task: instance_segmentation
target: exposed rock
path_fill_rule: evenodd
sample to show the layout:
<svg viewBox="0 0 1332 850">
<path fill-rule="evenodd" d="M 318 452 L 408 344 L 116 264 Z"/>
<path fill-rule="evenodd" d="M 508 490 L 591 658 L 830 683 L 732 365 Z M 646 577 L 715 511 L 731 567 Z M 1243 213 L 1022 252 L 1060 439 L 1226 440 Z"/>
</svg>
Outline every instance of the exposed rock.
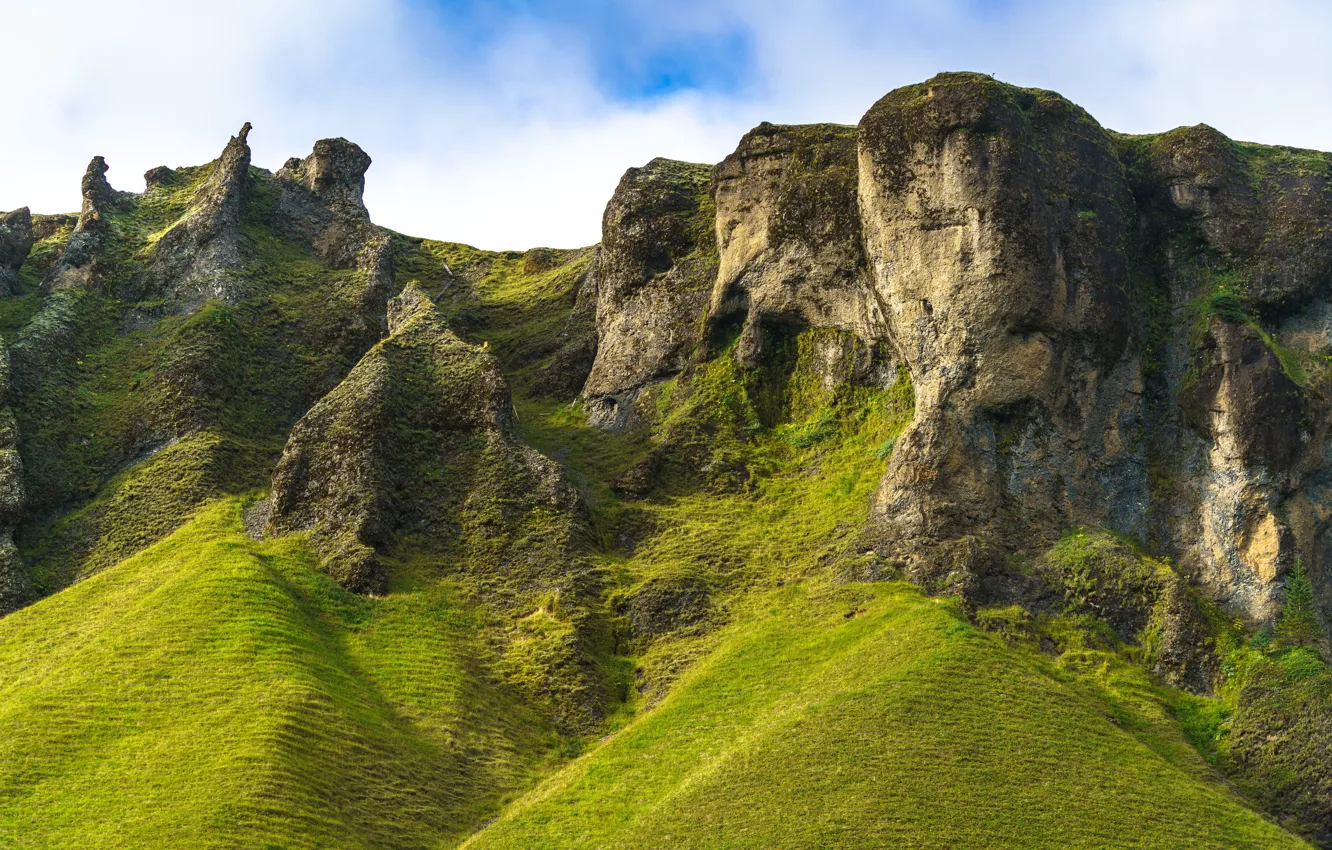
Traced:
<svg viewBox="0 0 1332 850">
<path fill-rule="evenodd" d="M 38 215 L 32 215 L 32 226 L 33 236 L 36 241 L 44 241 L 55 238 L 65 231 L 71 232 L 77 225 L 79 216 L 72 214 Z"/>
<path fill-rule="evenodd" d="M 627 170 L 603 216 L 603 240 L 597 265 L 597 354 L 583 391 L 591 421 L 599 425 L 623 426 L 632 418 L 634 398 L 644 384 L 676 374 L 695 356 L 703 338 L 701 318 L 715 281 L 717 263 L 708 167 L 656 158 L 644 167 Z"/>
<path fill-rule="evenodd" d="M 365 175 L 372 160 L 358 145 L 341 138 L 317 141 L 312 153 L 304 159 L 291 158 L 276 174 L 280 187 L 277 210 L 277 225 L 282 232 L 311 246 L 315 253 L 336 268 L 356 268 L 365 275 L 364 297 L 367 305 L 380 308 L 395 291 L 393 257 L 388 232 L 372 224 L 363 201 Z"/>
<path fill-rule="evenodd" d="M 1203 347 L 1197 352 L 1194 370 L 1198 376 L 1180 393 L 1184 411 L 1191 424 L 1210 441 L 1203 474 L 1192 476 L 1187 486 L 1197 492 L 1197 500 L 1180 500 L 1191 509 L 1179 530 L 1195 539 L 1189 563 L 1197 563 L 1205 582 L 1234 607 L 1260 622 L 1272 619 L 1280 610 L 1281 578 L 1294 560 L 1294 538 L 1287 525 L 1276 518 L 1281 498 L 1294 488 L 1293 473 L 1305 450 L 1304 436 L 1305 398 L 1299 386 L 1286 374 L 1281 361 L 1253 327 L 1212 317 Z"/>
<path fill-rule="evenodd" d="M 552 357 L 550 363 L 533 382 L 532 390 L 540 395 L 562 398 L 575 397 L 582 390 L 592 369 L 598 349 L 597 318 L 599 250 L 583 274 L 578 286 L 574 305 L 559 338 L 561 344 Z"/>
<path fill-rule="evenodd" d="M 886 547 L 919 580 L 932 584 L 960 570 L 983 571 L 988 546 L 1030 544 L 1079 522 L 1141 531 L 1141 510 L 1116 511 L 1116 505 L 1145 503 L 1143 459 L 1122 432 L 1135 429 L 1141 378 L 1129 351 L 1127 215 L 1132 200 L 1108 136 L 1084 111 L 1050 92 L 1014 89 L 977 74 L 945 74 L 923 84 L 894 91 L 874 106 L 860 123 L 860 203 L 868 260 L 891 338 L 910 370 L 916 391 L 916 419 L 898 441 L 873 509 Z M 948 540 L 975 539 L 979 547 L 959 563 Z"/>
<path fill-rule="evenodd" d="M 644 582 L 617 605 L 618 612 L 627 619 L 633 640 L 647 641 L 660 636 L 698 626 L 708 619 L 712 612 L 711 590 L 704 582 L 694 577 L 657 577 Z"/>
<path fill-rule="evenodd" d="M 188 211 L 154 244 L 141 286 L 146 294 L 165 299 L 181 312 L 189 312 L 210 298 L 233 304 L 243 296 L 237 273 L 243 266 L 241 216 L 252 186 L 249 171 L 251 155 L 247 140 L 251 125 L 247 122 L 229 142 L 192 198 Z"/>
<path fill-rule="evenodd" d="M 1259 307 L 1291 309 L 1309 298 L 1332 274 L 1332 230 L 1332 175 L 1324 169 L 1298 167 L 1298 159 L 1313 152 L 1276 148 L 1265 149 L 1261 157 L 1245 156 L 1234 142 L 1206 124 L 1165 133 L 1151 145 L 1150 160 L 1156 182 L 1177 210 L 1196 219 L 1205 238 L 1226 265 L 1244 278 L 1244 295 Z"/>
<path fill-rule="evenodd" d="M 647 456 L 632 465 L 617 477 L 612 483 L 612 489 L 620 495 L 632 498 L 640 498 L 646 496 L 652 489 L 660 460 L 657 452 L 650 452 Z"/>
<path fill-rule="evenodd" d="M 361 248 L 365 230 L 371 227 L 368 213 L 363 202 L 364 176 L 372 160 L 359 146 L 338 137 L 317 142 L 312 153 L 303 160 L 292 158 L 276 174 L 283 185 L 278 206 L 282 226 L 290 235 L 308 242 L 318 255 L 339 267 L 350 267 Z"/>
<path fill-rule="evenodd" d="M 108 218 L 121 197 L 107 182 L 105 175 L 109 169 L 102 156 L 94 156 L 90 163 L 81 184 L 83 203 L 75 228 L 45 284 L 48 290 L 71 289 L 93 289 L 103 282 L 110 270 L 111 260 L 102 253 L 110 236 L 111 224 Z"/>
<path fill-rule="evenodd" d="M 170 185 L 173 183 L 177 175 L 175 171 L 166 166 L 157 166 L 144 173 L 144 178 L 147 191 L 151 191 L 155 189 Z"/>
<path fill-rule="evenodd" d="M 780 126 L 764 123 L 744 137 L 736 151 L 714 169 L 717 236 L 720 260 L 708 314 L 714 337 L 725 335 L 725 324 L 733 317 L 743 321 L 736 357 L 747 366 L 758 366 L 763 359 L 764 325 L 791 325 L 844 330 L 874 346 L 882 337 L 883 325 L 866 270 L 857 202 L 857 164 L 855 128 L 834 125 Z"/>
<path fill-rule="evenodd" d="M 22 463 L 19 455 L 17 426 L 9 405 L 9 387 L 10 367 L 7 348 L 0 338 L 0 615 L 8 613 L 26 602 L 30 594 L 30 586 L 13 541 L 13 531 L 21 517 L 24 504 L 24 493 Z"/>
<path fill-rule="evenodd" d="M 565 578 L 579 539 L 579 501 L 558 467 L 517 438 L 507 383 L 492 356 L 454 336 L 421 289 L 411 285 L 389 305 L 390 336 L 366 354 L 339 387 L 313 407 L 296 426 L 274 474 L 270 532 L 308 530 L 331 575 L 350 590 L 380 594 L 388 590 L 390 576 L 382 558 L 395 537 L 418 534 L 430 550 L 479 557 L 483 549 L 500 554 L 499 569 L 523 571 L 530 581 L 544 581 L 556 586 Z M 510 550 L 513 540 L 533 533 L 541 524 L 544 538 Z"/>
<path fill-rule="evenodd" d="M 7 213 L 0 214 L 0 296 L 20 294 L 21 288 L 19 269 L 27 258 L 35 239 L 30 211 L 27 207 Z"/>
</svg>

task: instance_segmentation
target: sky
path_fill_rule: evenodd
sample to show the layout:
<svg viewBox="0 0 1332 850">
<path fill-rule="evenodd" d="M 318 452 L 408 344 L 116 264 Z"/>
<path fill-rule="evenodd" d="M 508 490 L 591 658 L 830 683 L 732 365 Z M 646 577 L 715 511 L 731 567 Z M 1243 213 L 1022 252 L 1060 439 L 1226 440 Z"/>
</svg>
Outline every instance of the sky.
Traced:
<svg viewBox="0 0 1332 850">
<path fill-rule="evenodd" d="M 255 164 L 275 171 L 289 156 L 305 156 L 317 139 L 341 135 L 361 145 L 373 158 L 365 199 L 376 222 L 406 233 L 496 249 L 581 246 L 599 241 L 601 212 L 624 170 L 657 156 L 716 163 L 759 121 L 855 123 L 886 92 L 946 70 L 978 70 L 1015 84 L 1054 89 L 1083 106 L 1107 127 L 1126 132 L 1152 132 L 1205 121 L 1236 139 L 1332 150 L 1332 4 L 1322 0 L 849 0 L 589 0 L 209 0 L 0 0 L 0 37 L 7 71 L 0 93 L 0 211 L 26 206 L 39 213 L 78 211 L 80 179 L 92 155 L 106 156 L 115 188 L 142 192 L 144 170 L 210 162 L 246 120 Z"/>
</svg>

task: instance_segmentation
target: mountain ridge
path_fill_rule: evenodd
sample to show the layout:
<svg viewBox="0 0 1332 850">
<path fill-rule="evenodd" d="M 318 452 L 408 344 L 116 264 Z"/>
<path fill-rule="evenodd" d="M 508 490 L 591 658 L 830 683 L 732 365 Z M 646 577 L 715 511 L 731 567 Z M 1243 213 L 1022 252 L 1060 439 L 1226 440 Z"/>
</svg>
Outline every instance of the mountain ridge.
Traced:
<svg viewBox="0 0 1332 850">
<path fill-rule="evenodd" d="M 385 611 L 415 667 L 382 702 L 384 712 L 420 712 L 432 661 L 463 650 L 429 640 L 435 601 L 456 607 L 475 625 L 475 677 L 490 704 L 528 719 L 521 735 L 484 738 L 467 764 L 509 764 L 466 812 L 407 785 L 360 808 L 344 840 L 364 846 L 452 846 L 498 814 L 467 846 L 523 835 L 522 846 L 642 843 L 816 842 L 833 827 L 816 817 L 767 830 L 736 809 L 714 821 L 702 799 L 671 814 L 617 782 L 618 749 L 707 720 L 675 709 L 715 664 L 811 705 L 856 704 L 845 726 L 900 754 L 949 740 L 947 723 L 912 740 L 906 714 L 866 727 L 890 692 L 854 687 L 830 703 L 816 686 L 726 655 L 758 633 L 836 643 L 841 624 L 912 623 L 934 604 L 904 583 L 951 598 L 944 645 L 900 637 L 907 678 L 882 661 L 836 659 L 869 675 L 1005 718 L 1000 753 L 1058 752 L 1081 722 L 1138 743 L 1082 770 L 1172 778 L 1140 800 L 1145 843 L 1178 841 L 1173 824 L 1205 824 L 1185 800 L 1211 800 L 1207 841 L 1264 844 L 1288 829 L 1328 846 L 1332 816 L 1326 781 L 1332 677 L 1319 655 L 1328 651 L 1327 406 L 1332 346 L 1332 155 L 1232 142 L 1206 125 L 1147 136 L 1113 134 L 1061 96 L 972 74 L 945 74 L 884 96 L 857 126 L 760 124 L 716 167 L 658 159 L 627 172 L 605 210 L 602 243 L 584 249 L 495 252 L 410 237 L 374 225 L 361 199 L 371 158 L 352 142 L 330 138 L 272 173 L 249 164 L 248 123 L 206 167 L 150 170 L 143 195 L 114 191 L 99 156 L 88 166 L 79 216 L 0 216 L 0 331 L 9 365 L 0 384 L 0 498 L 0 611 L 0 636 L 33 641 L 67 589 L 131 563 L 224 563 L 224 552 L 284 551 L 296 606 L 316 605 L 328 647 L 349 645 Z M 851 806 L 854 834 L 903 841 L 1014 841 L 1010 825 L 1034 817 L 1075 844 L 1133 843 L 1132 821 L 1102 799 L 1072 821 L 1060 813 L 1081 780 L 1074 770 L 1048 796 L 1012 797 L 1003 783 L 969 800 L 1015 806 L 989 827 L 916 813 L 892 828 L 887 810 Z M 837 810 L 859 794 L 900 795 L 892 775 L 837 784 L 849 757 L 828 739 L 801 752 L 807 796 Z M 929 661 L 940 646 L 1060 695 L 1053 751 L 1027 713 L 1002 709 L 1016 685 Z M 436 706 L 421 737 L 381 738 L 382 723 L 357 712 L 344 729 L 384 746 L 444 752 L 477 716 L 465 696 Z M 41 825 L 19 802 L 61 771 L 33 747 L 0 771 L 0 823 Z M 705 692 L 761 729 L 785 723 L 775 705 L 715 682 Z M 46 734 L 31 681 L 0 696 L 32 742 Z M 571 822 L 531 804 L 569 792 L 559 777 L 585 770 L 601 779 L 568 798 Z M 391 652 L 346 673 L 353 690 L 398 677 Z M 759 812 L 771 789 L 746 768 L 757 750 L 726 774 Z M 90 700 L 115 700 L 70 654 L 42 660 L 87 685 Z M 843 614 L 781 594 L 858 598 Z M 322 720 L 297 713 L 274 720 L 317 738 Z M 171 654 L 141 658 L 144 675 L 172 677 Z M 197 622 L 167 619 L 183 638 L 211 627 L 205 610 Z M 928 782 L 966 784 L 965 759 Z M 295 817 L 324 818 L 310 801 L 284 803 Z M 1309 597 L 1301 623 L 1286 598 Z M 597 813 L 628 804 L 618 825 Z"/>
</svg>

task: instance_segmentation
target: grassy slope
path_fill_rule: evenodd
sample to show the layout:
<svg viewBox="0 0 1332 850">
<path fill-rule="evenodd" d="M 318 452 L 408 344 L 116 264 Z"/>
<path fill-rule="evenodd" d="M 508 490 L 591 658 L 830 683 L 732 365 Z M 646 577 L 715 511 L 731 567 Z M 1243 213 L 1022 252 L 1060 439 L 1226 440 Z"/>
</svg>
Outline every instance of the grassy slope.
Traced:
<svg viewBox="0 0 1332 850">
<path fill-rule="evenodd" d="M 486 653 L 469 612 L 452 600 L 447 585 L 401 591 L 380 604 L 347 594 L 314 569 L 314 561 L 297 538 L 260 544 L 242 535 L 235 501 L 215 504 L 165 540 L 97 576 L 0 621 L 0 789 L 0 845 L 20 847 L 406 847 L 450 843 L 470 831 L 506 790 L 524 781 L 553 738 L 482 673 Z"/>
<path fill-rule="evenodd" d="M 767 594 L 730 628 L 716 650 L 697 665 L 661 704 L 530 794 L 465 846 L 527 848 L 1005 846 L 1042 847 L 1274 847 L 1303 845 L 1239 804 L 1162 715 L 1141 707 L 1127 724 L 1117 720 L 1122 710 L 1037 659 L 1006 647 L 957 618 L 946 605 L 896 583 L 818 588 L 789 587 Z"/>
</svg>

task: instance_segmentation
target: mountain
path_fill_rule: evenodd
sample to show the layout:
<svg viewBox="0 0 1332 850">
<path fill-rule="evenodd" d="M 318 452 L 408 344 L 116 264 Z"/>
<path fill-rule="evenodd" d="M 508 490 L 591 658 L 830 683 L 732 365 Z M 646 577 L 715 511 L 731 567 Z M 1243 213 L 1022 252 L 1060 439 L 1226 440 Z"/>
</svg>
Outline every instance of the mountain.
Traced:
<svg viewBox="0 0 1332 850">
<path fill-rule="evenodd" d="M 0 729 L 0 845 L 19 847 L 1225 847 L 1332 846 L 1331 488 L 1332 154 L 1235 142 L 1206 125 L 1142 137 L 1112 133 L 1063 97 L 972 74 L 947 74 L 887 94 L 855 126 L 760 124 L 716 167 L 661 159 L 628 170 L 607 206 L 599 246 L 500 253 L 406 236 L 374 225 L 361 199 L 371 158 L 346 139 L 327 139 L 274 173 L 250 165 L 247 124 L 207 166 L 151 169 L 143 195 L 114 190 L 101 156 L 88 166 L 79 215 L 0 214 Z"/>
</svg>

